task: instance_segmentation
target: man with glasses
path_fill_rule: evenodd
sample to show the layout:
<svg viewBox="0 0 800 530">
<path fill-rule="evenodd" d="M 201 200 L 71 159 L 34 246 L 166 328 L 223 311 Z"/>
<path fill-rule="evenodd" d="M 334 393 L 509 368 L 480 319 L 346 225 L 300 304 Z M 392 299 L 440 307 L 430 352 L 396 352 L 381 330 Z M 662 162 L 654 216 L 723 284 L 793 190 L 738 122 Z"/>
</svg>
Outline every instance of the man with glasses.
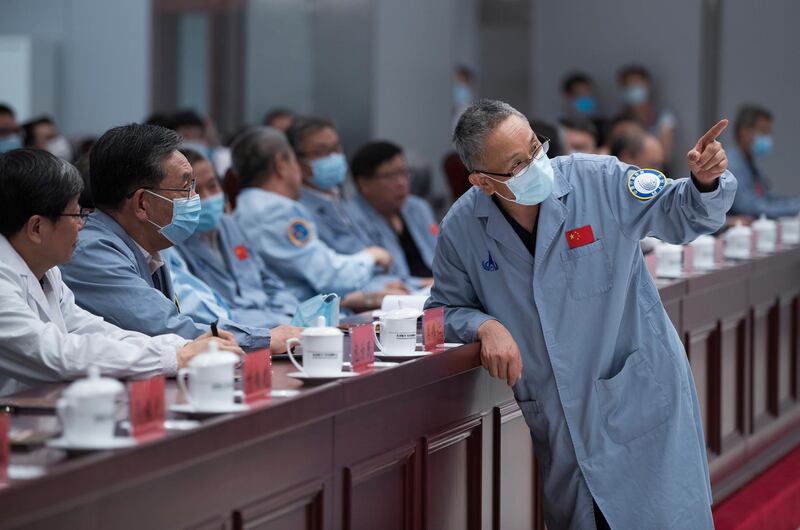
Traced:
<svg viewBox="0 0 800 530">
<path fill-rule="evenodd" d="M 350 162 L 358 194 L 353 201 L 364 220 L 359 223 L 367 234 L 371 243 L 387 249 L 393 257 L 391 273 L 406 280 L 414 287 L 423 287 L 432 284 L 432 264 L 438 227 L 431 208 L 425 200 L 410 194 L 410 175 L 401 147 L 389 142 L 379 141 L 366 144 L 357 151 Z"/>
<path fill-rule="evenodd" d="M 115 377 L 163 374 L 172 376 L 195 355 L 209 348 L 210 332 L 192 342 L 172 333 L 152 337 L 133 331 L 126 331 L 78 307 L 70 290 L 62 280 L 57 265 L 69 261 L 89 212 L 77 205 L 83 184 L 76 168 L 44 151 L 33 149 L 16 149 L 0 155 L 0 257 L 0 396 L 15 392 L 32 385 L 80 377 L 92 365 L 98 366 L 104 374 Z M 217 339 L 220 349 L 241 352 L 231 335 L 223 331 L 223 337 Z"/>
<path fill-rule="evenodd" d="M 473 188 L 456 202 L 442 223 L 433 266 L 435 283 L 427 306 L 445 306 L 446 341 L 481 342 L 481 361 L 492 376 L 508 381 L 530 429 L 542 477 L 546 527 L 550 529 L 615 528 L 712 529 L 711 495 L 701 416 L 690 367 L 680 338 L 665 312 L 639 247 L 639 240 L 649 234 L 674 244 L 684 244 L 723 225 L 736 191 L 736 179 L 726 170 L 727 158 L 717 138 L 728 123 L 720 120 L 686 155 L 691 177 L 668 181 L 659 171 L 633 167 L 608 156 L 578 154 L 548 160 L 548 139 L 537 137 L 522 114 L 501 101 L 480 100 L 464 111 L 454 132 L 455 147 L 468 170 Z"/>
<path fill-rule="evenodd" d="M 158 251 L 180 243 L 193 234 L 199 222 L 200 198 L 196 193 L 192 166 L 178 150 L 180 138 L 175 132 L 158 126 L 131 124 L 111 129 L 105 133 L 92 148 L 89 167 L 92 196 L 97 210 L 89 217 L 71 261 L 61 266 L 64 279 L 74 292 L 80 306 L 120 326 L 149 334 L 174 333 L 186 338 L 194 338 L 208 331 L 209 326 L 194 321 L 180 311 L 180 301 L 175 295 L 168 268 Z M 280 326 L 271 330 L 222 319 L 218 325 L 231 332 L 244 349 L 272 348 L 273 353 L 285 352 L 285 339 L 299 334 L 299 327 Z"/>
</svg>

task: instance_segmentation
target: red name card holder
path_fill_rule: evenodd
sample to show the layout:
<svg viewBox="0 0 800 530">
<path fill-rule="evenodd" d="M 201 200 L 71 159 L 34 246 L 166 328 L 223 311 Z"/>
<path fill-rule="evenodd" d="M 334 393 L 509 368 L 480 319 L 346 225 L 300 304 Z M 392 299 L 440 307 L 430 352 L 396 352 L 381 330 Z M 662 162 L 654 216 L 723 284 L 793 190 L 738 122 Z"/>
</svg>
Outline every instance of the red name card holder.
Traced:
<svg viewBox="0 0 800 530">
<path fill-rule="evenodd" d="M 252 405 L 259 405 L 268 403 L 270 398 L 272 375 L 271 351 L 268 349 L 262 349 L 250 353 L 245 356 L 242 369 L 242 373 L 244 396 L 245 403 Z"/>
<path fill-rule="evenodd" d="M 444 351 L 444 306 L 429 309 L 424 311 L 423 322 L 423 342 L 425 350 L 432 352 Z"/>
<path fill-rule="evenodd" d="M 351 344 L 351 365 L 354 372 L 361 373 L 371 371 L 374 367 L 374 349 L 375 345 L 374 341 L 372 324 L 366 324 L 364 325 L 354 326 L 350 328 Z"/>
<path fill-rule="evenodd" d="M 133 381 L 129 383 L 130 421 L 134 438 L 140 441 L 144 441 L 160 437 L 165 434 L 165 379 L 162 374 L 148 379 Z"/>
<path fill-rule="evenodd" d="M 8 478 L 8 469 L 10 458 L 10 444 L 9 440 L 10 418 L 8 414 L 0 412 L 0 489 L 6 485 Z"/>
</svg>

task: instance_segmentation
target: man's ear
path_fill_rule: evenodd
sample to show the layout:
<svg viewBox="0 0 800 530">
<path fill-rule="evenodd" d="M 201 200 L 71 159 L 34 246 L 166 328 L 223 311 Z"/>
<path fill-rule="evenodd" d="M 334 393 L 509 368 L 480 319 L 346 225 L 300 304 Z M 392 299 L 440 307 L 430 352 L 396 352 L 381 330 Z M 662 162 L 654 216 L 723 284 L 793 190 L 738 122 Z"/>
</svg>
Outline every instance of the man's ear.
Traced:
<svg viewBox="0 0 800 530">
<path fill-rule="evenodd" d="M 147 211 L 145 205 L 147 195 L 144 188 L 136 190 L 129 201 L 127 205 L 123 206 L 123 208 L 128 207 L 133 209 L 133 212 L 137 219 L 141 221 L 146 221 L 148 218 Z"/>
<path fill-rule="evenodd" d="M 44 227 L 43 224 L 44 219 L 39 215 L 34 215 L 29 218 L 23 229 L 30 241 L 36 244 L 42 244 L 44 239 L 42 232 Z"/>
<path fill-rule="evenodd" d="M 468 178 L 470 183 L 475 186 L 479 187 L 482 191 L 488 195 L 492 195 L 495 190 L 491 180 L 477 172 L 472 172 Z"/>
</svg>

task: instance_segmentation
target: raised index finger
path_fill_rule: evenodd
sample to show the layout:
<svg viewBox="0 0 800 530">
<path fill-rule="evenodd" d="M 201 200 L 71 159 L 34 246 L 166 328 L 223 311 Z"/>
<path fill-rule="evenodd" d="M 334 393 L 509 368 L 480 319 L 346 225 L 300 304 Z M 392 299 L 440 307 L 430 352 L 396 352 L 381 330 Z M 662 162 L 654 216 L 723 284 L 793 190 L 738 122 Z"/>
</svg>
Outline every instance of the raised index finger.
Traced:
<svg viewBox="0 0 800 530">
<path fill-rule="evenodd" d="M 724 131 L 728 124 L 729 123 L 727 119 L 722 119 L 703 135 L 698 142 L 701 146 L 705 146 L 710 143 L 716 140 L 720 134 Z"/>
</svg>

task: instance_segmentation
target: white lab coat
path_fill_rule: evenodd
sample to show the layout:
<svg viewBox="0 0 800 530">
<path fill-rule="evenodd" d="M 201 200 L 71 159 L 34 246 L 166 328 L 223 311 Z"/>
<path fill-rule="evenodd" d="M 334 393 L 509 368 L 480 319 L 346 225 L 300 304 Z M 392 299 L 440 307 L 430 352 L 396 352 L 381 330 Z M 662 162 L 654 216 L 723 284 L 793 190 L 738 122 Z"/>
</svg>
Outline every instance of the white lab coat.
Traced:
<svg viewBox="0 0 800 530">
<path fill-rule="evenodd" d="M 4 236 L 0 236 L 0 395 L 6 395 L 36 384 L 75 378 L 84 374 L 91 364 L 97 365 L 103 374 L 115 377 L 155 375 L 161 373 L 174 376 L 177 367 L 176 350 L 188 341 L 176 335 L 162 335 L 152 338 L 137 332 L 123 330 L 84 310 L 75 304 L 73 292 L 63 283 L 58 267 L 51 268 L 40 283 L 22 258 Z"/>
</svg>

